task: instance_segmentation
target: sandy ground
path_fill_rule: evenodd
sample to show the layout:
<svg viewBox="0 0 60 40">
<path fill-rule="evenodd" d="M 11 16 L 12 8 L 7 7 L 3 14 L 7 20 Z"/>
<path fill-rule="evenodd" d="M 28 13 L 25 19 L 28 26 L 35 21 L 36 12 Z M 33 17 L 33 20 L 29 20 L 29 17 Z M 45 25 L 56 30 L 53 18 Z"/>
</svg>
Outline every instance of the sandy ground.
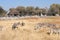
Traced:
<svg viewBox="0 0 60 40">
<path fill-rule="evenodd" d="M 54 18 L 49 17 L 47 18 L 28 18 L 24 19 L 10 20 L 0 20 L 0 26 L 2 26 L 2 30 L 0 27 L 0 40 L 60 40 L 60 33 L 59 35 L 57 34 L 48 35 L 47 32 L 49 29 L 50 28 L 43 28 L 39 30 L 34 30 L 34 26 L 38 23 L 51 23 L 59 25 L 60 23 L 60 17 L 52 17 Z M 12 31 L 12 27 L 13 23 L 19 22 L 22 23 L 22 21 L 26 24 L 24 26 L 18 25 L 17 27 L 19 28 L 17 28 L 13 30 Z M 58 26 L 57 25 L 57 27 L 58 27 Z"/>
</svg>

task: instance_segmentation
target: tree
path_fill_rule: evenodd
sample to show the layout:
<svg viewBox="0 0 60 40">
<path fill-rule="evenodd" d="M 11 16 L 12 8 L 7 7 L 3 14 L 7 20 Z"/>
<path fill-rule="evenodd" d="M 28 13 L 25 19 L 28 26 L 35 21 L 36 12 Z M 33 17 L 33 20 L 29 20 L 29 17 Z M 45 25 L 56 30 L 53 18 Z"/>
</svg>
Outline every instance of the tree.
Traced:
<svg viewBox="0 0 60 40">
<path fill-rule="evenodd" d="M 41 11 L 39 7 L 36 7 L 35 10 L 35 14 L 40 16 L 41 13 L 39 12 Z"/>
<path fill-rule="evenodd" d="M 32 16 L 30 15 L 34 15 L 34 7 L 33 6 L 30 6 L 26 7 L 26 9 L 27 15 Z"/>
<path fill-rule="evenodd" d="M 19 16 L 19 11 L 18 11 L 14 8 L 10 8 L 9 11 L 8 16 Z"/>
<path fill-rule="evenodd" d="M 25 7 L 21 6 L 16 7 L 16 10 L 19 11 L 20 15 L 20 16 L 24 16 L 25 14 Z"/>
<path fill-rule="evenodd" d="M 6 16 L 6 12 L 0 5 L 0 18 L 2 16 Z"/>
<path fill-rule="evenodd" d="M 52 4 L 49 9 L 52 15 L 55 16 L 56 14 L 60 14 L 60 5 L 58 4 Z"/>
</svg>

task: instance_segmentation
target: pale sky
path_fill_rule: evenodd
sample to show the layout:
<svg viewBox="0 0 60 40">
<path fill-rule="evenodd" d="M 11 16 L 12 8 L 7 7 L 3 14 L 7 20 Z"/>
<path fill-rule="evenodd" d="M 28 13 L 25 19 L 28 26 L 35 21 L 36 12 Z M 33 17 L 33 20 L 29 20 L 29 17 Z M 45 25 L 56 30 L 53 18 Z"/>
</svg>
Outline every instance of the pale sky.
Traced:
<svg viewBox="0 0 60 40">
<path fill-rule="evenodd" d="M 48 7 L 48 9 L 50 5 L 54 3 L 60 4 L 60 0 L 0 0 L 0 6 L 1 6 L 6 10 L 8 10 L 10 8 L 20 6 L 32 6 L 36 7 L 37 6 L 41 8 Z"/>
</svg>

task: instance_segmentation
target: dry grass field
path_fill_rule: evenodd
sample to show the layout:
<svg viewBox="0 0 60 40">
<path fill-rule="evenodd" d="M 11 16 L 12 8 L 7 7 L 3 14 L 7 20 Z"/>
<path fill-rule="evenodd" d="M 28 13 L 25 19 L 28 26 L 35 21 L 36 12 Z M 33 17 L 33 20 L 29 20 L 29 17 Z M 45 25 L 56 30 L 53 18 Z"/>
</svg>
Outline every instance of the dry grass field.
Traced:
<svg viewBox="0 0 60 40">
<path fill-rule="evenodd" d="M 15 19 L 11 20 L 6 20 L 8 19 L 4 20 L 0 20 L 0 26 L 2 26 L 2 30 L 0 27 L 0 40 L 60 40 L 60 34 L 58 35 L 59 34 L 54 34 L 50 35 L 46 33 L 50 30 L 49 29 L 48 27 L 42 28 L 38 30 L 34 30 L 34 26 L 38 23 L 48 23 L 57 24 L 57 27 L 59 27 L 60 23 L 60 17 L 49 17 L 43 18 L 45 17 L 41 18 L 43 17 L 40 18 L 34 17 L 30 18 L 24 18 L 13 20 Z M 18 25 L 17 27 L 19 28 L 17 28 L 13 30 L 12 31 L 12 26 L 15 22 L 16 23 L 18 22 L 22 23 L 23 21 L 25 23 L 24 26 Z"/>
</svg>

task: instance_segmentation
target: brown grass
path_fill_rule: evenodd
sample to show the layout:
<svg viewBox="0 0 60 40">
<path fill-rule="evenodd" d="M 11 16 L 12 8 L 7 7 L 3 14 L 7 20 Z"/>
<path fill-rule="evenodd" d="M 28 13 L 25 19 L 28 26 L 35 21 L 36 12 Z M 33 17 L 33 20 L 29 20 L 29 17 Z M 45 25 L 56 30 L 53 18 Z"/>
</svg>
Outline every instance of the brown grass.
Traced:
<svg viewBox="0 0 60 40">
<path fill-rule="evenodd" d="M 43 28 L 40 30 L 36 30 L 35 32 L 34 28 L 35 24 L 40 23 L 47 23 L 60 24 L 60 17 L 51 17 L 47 18 L 25 18 L 27 19 L 23 18 L 25 19 L 12 20 L 1 20 L 0 22 L 0 26 L 3 26 L 2 30 L 0 32 L 0 40 L 60 40 L 60 35 L 55 34 L 49 35 L 47 33 L 49 29 L 47 28 Z M 22 23 L 22 20 L 25 24 L 25 26 L 20 26 L 19 24 L 18 29 L 12 30 L 12 25 L 14 22 L 18 22 Z"/>
</svg>

